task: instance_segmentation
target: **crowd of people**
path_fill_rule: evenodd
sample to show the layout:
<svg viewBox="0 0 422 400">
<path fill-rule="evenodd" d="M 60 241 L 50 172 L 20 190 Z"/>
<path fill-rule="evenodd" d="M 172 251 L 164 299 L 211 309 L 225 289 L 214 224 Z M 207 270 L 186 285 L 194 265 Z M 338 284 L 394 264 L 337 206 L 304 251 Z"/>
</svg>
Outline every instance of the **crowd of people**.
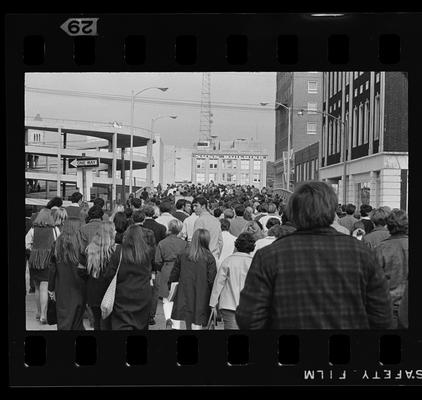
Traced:
<svg viewBox="0 0 422 400">
<path fill-rule="evenodd" d="M 42 325 L 46 323 L 48 297 L 56 300 L 58 330 L 84 330 L 83 318 L 88 315 L 95 330 L 145 330 L 155 323 L 158 302 L 167 302 L 172 283 L 178 283 L 166 327 L 176 329 L 205 329 L 211 314 L 219 315 L 225 329 L 374 329 L 407 328 L 408 268 L 408 218 L 405 211 L 386 207 L 373 208 L 365 203 L 358 210 L 354 204 L 340 205 L 331 186 L 323 182 L 309 181 L 298 186 L 287 200 L 265 188 L 260 190 L 251 186 L 208 184 L 146 188 L 137 197 L 131 193 L 127 202 L 107 211 L 103 198 L 96 198 L 90 208 L 77 191 L 71 197 L 71 206 L 64 207 L 61 197 L 55 197 L 39 212 L 26 218 L 26 258 L 37 306 L 36 317 Z M 101 302 L 108 287 L 115 276 L 117 281 L 113 311 L 104 320 L 101 313 Z"/>
</svg>

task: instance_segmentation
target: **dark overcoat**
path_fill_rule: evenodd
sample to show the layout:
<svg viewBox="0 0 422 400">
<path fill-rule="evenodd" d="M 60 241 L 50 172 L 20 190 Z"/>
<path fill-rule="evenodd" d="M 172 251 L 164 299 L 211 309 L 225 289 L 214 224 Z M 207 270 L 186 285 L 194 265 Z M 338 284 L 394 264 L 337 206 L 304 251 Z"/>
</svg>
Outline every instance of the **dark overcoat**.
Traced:
<svg viewBox="0 0 422 400">
<path fill-rule="evenodd" d="M 195 262 L 191 261 L 185 253 L 178 257 L 171 272 L 169 282 L 179 282 L 175 299 L 172 311 L 172 319 L 185 321 L 187 324 L 206 325 L 208 320 L 210 311 L 209 302 L 212 288 L 217 271 L 215 257 L 208 251 L 206 257 Z"/>
<path fill-rule="evenodd" d="M 147 260 L 141 264 L 135 264 L 122 261 L 118 272 L 114 306 L 111 316 L 111 326 L 112 330 L 143 330 L 148 329 L 150 310 L 151 306 L 152 292 L 150 284 L 151 270 L 151 262 Z M 112 256 L 104 275 L 107 284 L 111 281 L 115 274 L 119 263 L 121 251 L 121 246 L 118 246 Z"/>
</svg>

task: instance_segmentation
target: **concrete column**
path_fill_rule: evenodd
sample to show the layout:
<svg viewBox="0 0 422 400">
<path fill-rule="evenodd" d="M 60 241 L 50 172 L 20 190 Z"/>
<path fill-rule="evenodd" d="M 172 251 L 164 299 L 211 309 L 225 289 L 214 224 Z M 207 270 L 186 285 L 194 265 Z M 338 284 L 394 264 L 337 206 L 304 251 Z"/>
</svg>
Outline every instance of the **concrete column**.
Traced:
<svg viewBox="0 0 422 400">
<path fill-rule="evenodd" d="M 369 114 L 369 142 L 368 155 L 374 154 L 373 153 L 373 147 L 374 127 L 374 118 L 375 92 L 375 88 L 374 90 L 375 82 L 375 72 L 370 72 L 370 93 Z"/>
<path fill-rule="evenodd" d="M 60 126 L 58 129 L 58 136 L 57 155 L 57 189 L 56 187 L 57 194 L 60 198 L 60 194 L 61 174 L 61 158 L 62 138 L 62 130 Z"/>
<path fill-rule="evenodd" d="M 380 171 L 380 192 L 379 196 L 380 206 L 388 206 L 392 208 L 400 208 L 400 200 L 401 178 L 401 173 L 400 169 L 384 169 Z"/>
<path fill-rule="evenodd" d="M 263 159 L 262 158 L 261 165 L 261 183 L 260 188 L 266 186 L 267 172 L 267 168 L 266 164 L 267 160 Z"/>
<path fill-rule="evenodd" d="M 346 180 L 346 184 L 348 184 L 348 190 L 346 194 L 346 203 L 352 203 L 356 205 L 357 203 L 358 197 L 357 199 L 356 183 L 354 178 L 353 175 L 349 175 L 346 179 L 348 179 L 348 183 Z"/>
<path fill-rule="evenodd" d="M 116 180 L 117 160 L 117 132 L 113 132 L 112 147 L 112 152 L 113 156 L 112 165 L 112 192 L 111 205 L 111 209 L 115 209 L 114 208 L 116 201 L 117 196 L 116 189 Z"/>
<path fill-rule="evenodd" d="M 384 132 L 385 110 L 385 72 L 380 72 L 380 122 L 379 143 L 379 148 L 378 152 L 380 153 L 384 151 L 384 145 L 383 147 L 384 139 Z"/>
<path fill-rule="evenodd" d="M 370 171 L 370 205 L 375 208 L 379 207 L 378 202 L 377 204 L 378 199 L 377 188 L 377 175 L 375 171 Z"/>
<path fill-rule="evenodd" d="M 152 180 L 152 151 L 153 139 L 148 139 L 147 144 L 147 163 L 148 161 L 146 175 L 147 186 L 151 186 Z"/>
</svg>

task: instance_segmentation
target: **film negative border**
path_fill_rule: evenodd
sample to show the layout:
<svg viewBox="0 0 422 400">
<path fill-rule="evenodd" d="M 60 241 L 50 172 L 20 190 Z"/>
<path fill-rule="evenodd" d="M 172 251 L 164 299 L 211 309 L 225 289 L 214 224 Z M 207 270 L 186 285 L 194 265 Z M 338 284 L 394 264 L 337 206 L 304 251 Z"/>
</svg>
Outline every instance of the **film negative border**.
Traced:
<svg viewBox="0 0 422 400">
<path fill-rule="evenodd" d="M 6 109 L 8 180 L 9 342 L 10 385 L 16 386 L 109 385 L 322 385 L 331 384 L 376 385 L 419 384 L 422 377 L 422 321 L 416 316 L 421 294 L 417 289 L 422 279 L 414 252 L 416 239 L 411 241 L 409 329 L 405 331 L 248 331 L 180 332 L 158 331 L 142 333 L 106 332 L 30 332 L 25 330 L 25 297 L 15 295 L 24 291 L 23 269 L 18 266 L 24 263 L 23 233 L 10 210 L 24 209 L 24 184 L 15 176 L 24 176 L 22 159 L 23 139 L 13 133 L 23 131 L 24 111 L 24 72 L 57 72 L 240 71 L 374 70 L 407 71 L 411 83 L 409 90 L 409 128 L 410 149 L 417 133 L 417 117 L 421 103 L 419 94 L 422 88 L 421 61 L 418 51 L 422 18 L 420 14 L 347 14 L 335 17 L 306 14 L 214 15 L 197 14 L 161 15 L 84 15 L 84 19 L 96 19 L 95 27 L 86 23 L 73 24 L 69 35 L 62 26 L 81 17 L 72 14 L 30 15 L 15 15 L 6 16 Z M 416 171 L 417 165 L 411 155 L 410 168 Z M 415 192 L 411 184 L 409 209 Z M 411 221 L 412 239 L 418 231 Z"/>
</svg>

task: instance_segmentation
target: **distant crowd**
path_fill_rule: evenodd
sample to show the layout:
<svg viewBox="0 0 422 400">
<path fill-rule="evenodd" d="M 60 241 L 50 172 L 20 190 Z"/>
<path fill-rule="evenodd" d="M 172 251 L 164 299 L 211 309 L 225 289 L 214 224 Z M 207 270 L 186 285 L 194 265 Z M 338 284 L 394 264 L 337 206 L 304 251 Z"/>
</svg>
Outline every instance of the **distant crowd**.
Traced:
<svg viewBox="0 0 422 400">
<path fill-rule="evenodd" d="M 42 325 L 47 323 L 47 305 L 49 297 L 56 301 L 58 330 L 85 330 L 83 322 L 86 316 L 95 330 L 144 330 L 155 323 L 158 304 L 164 305 L 168 329 L 204 329 L 214 315 L 223 322 L 224 329 L 374 329 L 407 328 L 408 264 L 408 218 L 405 211 L 384 206 L 373 209 L 370 205 L 339 204 L 334 190 L 324 182 L 311 181 L 300 184 L 288 198 L 274 193 L 270 189 L 236 185 L 171 185 L 146 188 L 137 195 L 131 194 L 125 204 L 117 204 L 113 210 L 106 210 L 103 198 L 95 198 L 91 208 L 77 191 L 71 197 L 71 206 L 64 207 L 61 197 L 55 197 L 36 214 L 27 209 L 26 222 L 26 247 L 31 289 L 35 294 L 37 309 L 36 317 Z M 115 276 L 117 280 L 113 310 L 109 317 L 102 318 L 101 304 L 107 289 Z M 169 300 L 169 291 L 177 281 L 175 297 Z"/>
</svg>

